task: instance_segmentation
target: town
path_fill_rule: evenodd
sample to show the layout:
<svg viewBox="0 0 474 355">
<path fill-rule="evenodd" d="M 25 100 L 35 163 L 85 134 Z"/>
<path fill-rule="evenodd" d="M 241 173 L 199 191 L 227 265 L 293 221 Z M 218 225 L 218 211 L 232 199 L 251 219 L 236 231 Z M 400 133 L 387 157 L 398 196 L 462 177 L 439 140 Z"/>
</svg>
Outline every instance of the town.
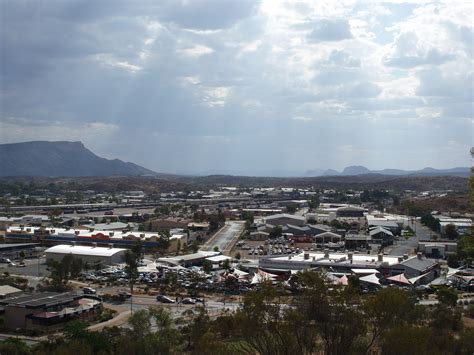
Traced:
<svg viewBox="0 0 474 355">
<path fill-rule="evenodd" d="M 204 307 L 210 316 L 216 318 L 241 308 L 248 294 L 269 286 L 278 291 L 283 304 L 288 304 L 302 292 L 297 280 L 307 272 L 318 274 L 327 289 L 356 288 L 361 295 L 373 295 L 387 289 L 397 289 L 416 296 L 416 304 L 429 308 L 436 307 L 446 291 L 451 292 L 456 307 L 466 320 L 474 316 L 474 270 L 470 264 L 472 256 L 472 215 L 469 210 L 419 210 L 424 201 L 449 198 L 463 193 L 448 190 L 414 191 L 295 188 L 291 187 L 238 187 L 229 185 L 194 191 L 170 191 L 150 195 L 143 191 L 122 191 L 112 194 L 101 191 L 62 191 L 34 188 L 27 195 L 12 191 L 4 193 L 0 220 L 2 244 L 0 245 L 2 277 L 3 332 L 22 335 L 31 341 L 62 329 L 66 324 L 78 319 L 89 324 L 89 329 L 102 329 L 108 326 L 126 326 L 131 314 L 158 306 L 168 309 L 171 317 L 177 319 L 190 310 Z"/>
<path fill-rule="evenodd" d="M 93 0 L 0 0 L 0 355 L 375 355 L 474 354 L 474 270 L 473 1 L 397 0 L 370 1 L 292 0 Z"/>
</svg>

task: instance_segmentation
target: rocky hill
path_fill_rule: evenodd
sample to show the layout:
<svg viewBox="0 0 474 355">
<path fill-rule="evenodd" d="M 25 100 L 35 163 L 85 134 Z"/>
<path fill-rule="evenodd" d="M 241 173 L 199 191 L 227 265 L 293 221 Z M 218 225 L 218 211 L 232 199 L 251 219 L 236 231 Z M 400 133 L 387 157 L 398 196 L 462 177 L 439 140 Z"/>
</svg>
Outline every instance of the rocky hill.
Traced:
<svg viewBox="0 0 474 355">
<path fill-rule="evenodd" d="M 89 150 L 80 142 L 74 142 L 60 141 L 54 142 L 38 141 L 0 145 L 0 176 L 30 176 L 69 177 L 92 176 L 128 176 L 157 175 L 152 171 L 135 164 L 122 161 L 118 159 L 111 160 L 99 157 Z"/>
</svg>

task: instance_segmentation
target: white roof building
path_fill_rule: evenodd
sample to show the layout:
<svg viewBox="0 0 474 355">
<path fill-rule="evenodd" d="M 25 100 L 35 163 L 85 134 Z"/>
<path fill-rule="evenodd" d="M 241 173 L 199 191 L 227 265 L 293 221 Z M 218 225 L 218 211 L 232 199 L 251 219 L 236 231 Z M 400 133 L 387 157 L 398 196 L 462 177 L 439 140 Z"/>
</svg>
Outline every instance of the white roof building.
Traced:
<svg viewBox="0 0 474 355">
<path fill-rule="evenodd" d="M 123 262 L 125 254 L 127 249 L 116 248 L 110 247 L 111 248 L 88 246 L 66 245 L 56 245 L 46 250 L 45 252 L 47 260 L 53 260 L 60 261 L 67 255 L 71 255 L 74 257 L 79 258 L 90 264 L 114 264 Z"/>
</svg>

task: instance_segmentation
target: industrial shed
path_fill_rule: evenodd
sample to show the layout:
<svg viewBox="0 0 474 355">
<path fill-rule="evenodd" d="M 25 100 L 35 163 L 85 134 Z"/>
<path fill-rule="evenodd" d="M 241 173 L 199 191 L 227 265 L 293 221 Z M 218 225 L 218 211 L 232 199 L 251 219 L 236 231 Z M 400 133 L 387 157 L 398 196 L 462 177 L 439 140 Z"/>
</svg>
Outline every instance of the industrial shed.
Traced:
<svg viewBox="0 0 474 355">
<path fill-rule="evenodd" d="M 53 260 L 60 261 L 65 256 L 70 254 L 75 257 L 82 259 L 84 263 L 87 263 L 91 265 L 99 264 L 108 265 L 124 262 L 125 253 L 127 249 L 109 247 L 109 248 L 104 247 L 88 246 L 66 245 L 56 245 L 46 250 L 45 252 L 47 260 Z"/>
</svg>

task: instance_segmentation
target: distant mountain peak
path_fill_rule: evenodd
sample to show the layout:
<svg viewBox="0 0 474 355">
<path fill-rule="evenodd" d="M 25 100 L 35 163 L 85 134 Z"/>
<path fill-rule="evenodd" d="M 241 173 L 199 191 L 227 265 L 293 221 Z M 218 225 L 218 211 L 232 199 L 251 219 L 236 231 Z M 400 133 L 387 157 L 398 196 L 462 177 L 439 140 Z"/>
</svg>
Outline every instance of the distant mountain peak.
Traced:
<svg viewBox="0 0 474 355">
<path fill-rule="evenodd" d="M 128 163 L 118 159 L 109 160 L 98 156 L 84 146 L 83 142 L 77 141 L 34 141 L 28 142 L 5 144 L 0 144 L 0 176 L 61 176 L 68 177 L 91 176 L 123 176 L 156 175 L 156 173 L 133 163 Z"/>
<path fill-rule="evenodd" d="M 372 172 L 367 168 L 363 166 L 359 166 L 355 165 L 356 166 L 349 166 L 345 168 L 344 169 L 342 173 L 344 175 L 355 175 L 368 174 Z"/>
</svg>

